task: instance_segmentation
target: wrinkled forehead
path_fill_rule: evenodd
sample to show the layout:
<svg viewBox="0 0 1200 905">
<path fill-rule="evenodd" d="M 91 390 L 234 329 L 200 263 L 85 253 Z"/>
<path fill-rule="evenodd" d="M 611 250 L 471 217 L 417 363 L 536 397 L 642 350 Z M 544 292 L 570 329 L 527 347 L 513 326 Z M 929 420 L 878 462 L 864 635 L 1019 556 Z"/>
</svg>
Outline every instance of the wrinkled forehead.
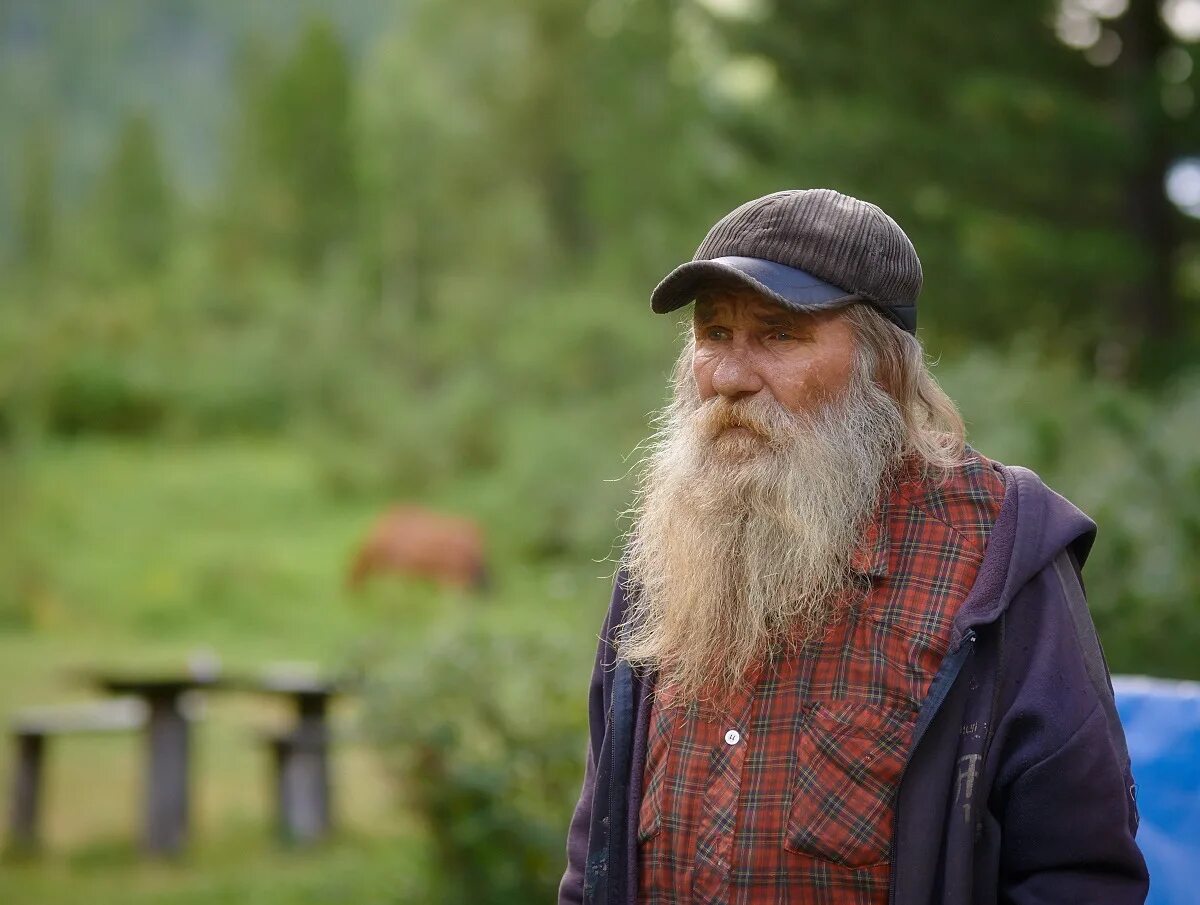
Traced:
<svg viewBox="0 0 1200 905">
<path fill-rule="evenodd" d="M 785 307 L 758 293 L 739 287 L 709 287 L 697 295 L 693 311 L 693 322 L 700 324 L 707 323 L 720 318 L 749 318 L 769 324 L 793 324 L 811 321 L 815 315 Z"/>
</svg>

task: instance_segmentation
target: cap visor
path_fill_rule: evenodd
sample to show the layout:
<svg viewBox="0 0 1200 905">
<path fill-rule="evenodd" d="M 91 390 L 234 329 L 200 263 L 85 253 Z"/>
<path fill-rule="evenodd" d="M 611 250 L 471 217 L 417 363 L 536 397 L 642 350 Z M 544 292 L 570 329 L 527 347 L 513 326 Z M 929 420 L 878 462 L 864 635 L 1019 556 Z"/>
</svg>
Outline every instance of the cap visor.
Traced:
<svg viewBox="0 0 1200 905">
<path fill-rule="evenodd" d="M 702 289 L 724 287 L 747 288 L 757 292 L 785 307 L 800 309 L 808 308 L 835 307 L 860 298 L 855 294 L 825 282 L 802 270 L 759 258 L 729 256 L 688 262 L 676 268 L 656 287 L 651 296 L 651 309 L 657 313 L 667 313 L 692 302 Z"/>
</svg>

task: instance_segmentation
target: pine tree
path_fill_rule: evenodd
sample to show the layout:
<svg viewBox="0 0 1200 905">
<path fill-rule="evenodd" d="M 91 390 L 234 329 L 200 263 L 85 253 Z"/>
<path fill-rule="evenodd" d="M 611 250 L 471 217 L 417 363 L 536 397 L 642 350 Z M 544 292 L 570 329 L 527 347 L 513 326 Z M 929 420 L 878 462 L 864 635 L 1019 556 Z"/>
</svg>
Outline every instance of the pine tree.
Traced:
<svg viewBox="0 0 1200 905">
<path fill-rule="evenodd" d="M 1159 57 L 1168 42 L 1155 2 L 1135 0 L 1109 21 L 1077 4 L 1029 0 L 1000 4 L 971 0 L 949 7 L 937 0 L 914 0 L 901 9 L 880 0 L 867 0 L 851 8 L 831 0 L 778 0 L 760 19 L 731 27 L 736 50 L 767 60 L 778 81 L 761 115 L 742 125 L 738 141 L 756 149 L 765 171 L 776 173 L 779 186 L 830 185 L 878 202 L 910 232 L 926 263 L 925 323 L 974 343 L 983 338 L 1005 339 L 1034 325 L 1050 330 L 1058 341 L 1092 353 L 1120 344 L 1131 373 L 1141 373 L 1180 322 L 1170 269 L 1179 247 L 1179 219 L 1162 197 L 1163 170 L 1181 145 L 1162 108 Z M 1062 32 L 1066 7 L 1091 20 L 1096 49 L 1079 50 L 1088 41 Z"/>
<path fill-rule="evenodd" d="M 351 130 L 351 74 L 345 49 L 330 23 L 320 20 L 310 23 L 292 57 L 280 69 L 264 100 L 262 130 L 264 156 L 277 177 L 289 228 L 286 243 L 294 261 L 302 268 L 318 267 L 332 247 L 352 239 L 356 221 L 357 193 Z"/>
<path fill-rule="evenodd" d="M 98 197 L 98 218 L 103 240 L 120 268 L 152 273 L 164 264 L 172 244 L 174 216 L 174 199 L 165 169 L 155 127 L 148 117 L 138 113 L 127 118 L 117 140 L 113 156 L 101 181 Z"/>
<path fill-rule="evenodd" d="M 50 130 L 43 124 L 38 124 L 27 133 L 23 158 L 18 233 L 20 255 L 26 267 L 32 272 L 39 273 L 45 270 L 54 253 L 54 177 L 55 155 Z"/>
</svg>

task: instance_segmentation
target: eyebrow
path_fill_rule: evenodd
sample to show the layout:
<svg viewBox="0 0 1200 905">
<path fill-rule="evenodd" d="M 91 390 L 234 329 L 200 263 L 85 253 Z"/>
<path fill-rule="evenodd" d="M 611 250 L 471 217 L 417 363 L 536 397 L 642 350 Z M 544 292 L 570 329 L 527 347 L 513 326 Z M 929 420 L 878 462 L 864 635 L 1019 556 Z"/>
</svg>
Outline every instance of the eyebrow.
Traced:
<svg viewBox="0 0 1200 905">
<path fill-rule="evenodd" d="M 798 316 L 782 314 L 783 315 L 762 315 L 756 316 L 756 320 L 761 324 L 765 326 L 784 326 L 794 328 L 800 328 L 806 326 L 806 321 Z"/>
<path fill-rule="evenodd" d="M 758 314 L 753 317 L 761 326 L 772 327 L 787 327 L 793 329 L 809 329 L 811 319 L 798 313 L 783 312 L 773 313 Z M 695 312 L 695 321 L 702 325 L 707 325 L 720 318 L 719 314 L 715 309 L 717 305 L 710 304 L 703 307 L 697 305 Z"/>
</svg>

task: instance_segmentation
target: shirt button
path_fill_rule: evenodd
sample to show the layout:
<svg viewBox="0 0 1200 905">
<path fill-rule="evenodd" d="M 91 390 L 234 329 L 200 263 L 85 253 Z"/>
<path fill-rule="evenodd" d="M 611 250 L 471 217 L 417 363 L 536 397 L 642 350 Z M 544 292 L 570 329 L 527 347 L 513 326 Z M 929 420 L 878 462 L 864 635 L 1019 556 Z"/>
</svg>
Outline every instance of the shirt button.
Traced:
<svg viewBox="0 0 1200 905">
<path fill-rule="evenodd" d="M 741 738 L 740 734 L 736 729 L 731 729 L 725 734 L 724 739 L 727 744 L 732 746 L 738 744 Z"/>
</svg>

